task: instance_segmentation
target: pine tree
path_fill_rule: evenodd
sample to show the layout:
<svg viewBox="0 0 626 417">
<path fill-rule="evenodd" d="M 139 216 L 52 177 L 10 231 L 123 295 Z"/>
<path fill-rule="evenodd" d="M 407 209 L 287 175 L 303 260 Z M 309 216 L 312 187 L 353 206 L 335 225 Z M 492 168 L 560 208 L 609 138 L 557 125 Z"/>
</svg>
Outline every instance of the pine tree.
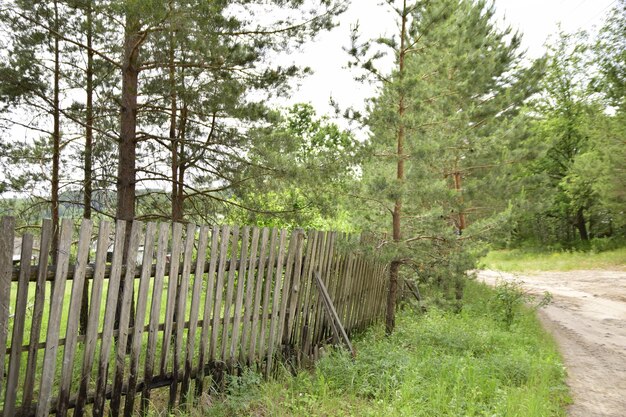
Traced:
<svg viewBox="0 0 626 417">
<path fill-rule="evenodd" d="M 135 184 L 146 179 L 163 184 L 170 172 L 168 181 L 171 187 L 171 219 L 181 220 L 184 212 L 184 201 L 190 198 L 224 199 L 217 196 L 219 191 L 231 187 L 232 175 L 245 160 L 241 158 L 245 124 L 253 123 L 267 113 L 261 101 L 251 102 L 247 95 L 252 91 L 264 96 L 283 89 L 287 80 L 298 73 L 298 68 L 268 66 L 262 62 L 269 52 L 298 44 L 331 25 L 332 18 L 343 9 L 337 2 L 326 2 L 311 12 L 305 12 L 300 2 L 251 2 L 233 3 L 189 1 L 163 4 L 163 8 L 157 8 L 164 16 L 156 16 L 154 9 L 133 11 L 131 7 L 126 9 L 125 60 L 123 64 L 122 117 L 119 158 L 117 218 L 131 218 L 135 216 Z M 271 12 L 282 17 L 269 25 L 257 24 L 251 17 Z M 135 152 L 143 150 L 159 156 L 137 168 L 133 162 L 142 157 Z M 146 103 L 136 103 L 137 94 L 146 98 Z M 147 195 L 159 197 L 159 192 Z M 137 92 L 139 85 L 146 87 Z"/>
<path fill-rule="evenodd" d="M 495 134 L 500 126 L 517 113 L 522 102 L 533 90 L 529 87 L 532 70 L 521 66 L 518 35 L 497 29 L 494 22 L 494 10 L 484 2 L 451 1 L 419 2 L 409 6 L 404 2 L 396 10 L 401 27 L 399 39 L 380 39 L 378 43 L 392 48 L 396 58 L 396 70 L 389 76 L 384 76 L 362 52 L 368 48 L 353 48 L 353 54 L 362 64 L 363 68 L 384 81 L 380 95 L 373 100 L 369 117 L 372 161 L 364 166 L 365 198 L 372 202 L 378 213 L 390 213 L 392 218 L 392 239 L 387 245 L 391 261 L 390 286 L 387 307 L 387 331 L 392 332 L 398 271 L 401 265 L 412 266 L 446 287 L 453 282 L 456 299 L 462 297 L 462 276 L 471 263 L 465 251 L 466 243 L 494 225 L 485 225 L 487 217 L 494 219 L 493 210 L 476 217 L 471 205 L 482 197 L 468 194 L 467 190 L 479 184 L 490 166 L 499 167 L 502 163 L 497 150 L 503 150 Z M 380 230 L 382 226 L 374 215 L 370 214 L 371 227 Z M 474 229 L 469 231 L 468 211 L 474 216 Z"/>
<path fill-rule="evenodd" d="M 58 240 L 61 174 L 61 155 L 67 143 L 62 142 L 61 123 L 62 110 L 61 103 L 63 77 L 62 58 L 62 40 L 59 34 L 65 22 L 63 15 L 66 7 L 62 2 L 56 0 L 46 3 L 34 2 L 27 0 L 15 0 L 0 16 L 4 25 L 5 35 L 10 45 L 10 49 L 8 62 L 0 64 L 0 72 L 4 81 L 0 93 L 0 100 L 6 104 L 4 111 L 14 111 L 12 123 L 28 130 L 31 135 L 44 134 L 43 138 L 36 138 L 35 142 L 14 143 L 13 150 L 7 155 L 9 161 L 26 157 L 22 163 L 23 168 L 16 176 L 11 169 L 5 173 L 13 183 L 13 188 L 19 191 L 29 181 L 34 188 L 40 178 L 48 178 L 50 193 L 47 200 L 53 225 L 52 252 L 55 257 Z M 38 172 L 40 162 L 49 163 L 50 174 Z M 48 146 L 49 155 L 42 158 L 41 152 Z M 26 110 L 31 117 L 24 117 L 19 110 Z M 41 25 L 32 25 L 32 21 L 39 21 Z"/>
</svg>

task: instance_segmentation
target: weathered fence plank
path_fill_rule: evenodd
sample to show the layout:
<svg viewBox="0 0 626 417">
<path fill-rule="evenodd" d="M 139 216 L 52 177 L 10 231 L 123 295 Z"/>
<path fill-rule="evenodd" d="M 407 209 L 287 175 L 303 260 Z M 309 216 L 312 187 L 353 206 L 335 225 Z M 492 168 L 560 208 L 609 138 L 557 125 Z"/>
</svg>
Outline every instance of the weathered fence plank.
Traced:
<svg viewBox="0 0 626 417">
<path fill-rule="evenodd" d="M 20 348 L 22 344 L 26 312 L 26 306 L 28 299 L 28 290 L 33 244 L 33 236 L 30 234 L 25 234 L 22 240 L 20 264 L 20 278 L 18 282 L 14 320 L 11 342 L 12 349 L 9 359 L 9 364 L 4 405 L 4 417 L 11 417 L 15 415 L 15 407 L 19 374 L 20 364 L 22 353 Z"/>
<path fill-rule="evenodd" d="M 225 267 L 228 249 L 228 245 L 230 233 L 230 227 L 227 225 L 223 225 L 221 233 L 221 239 L 220 246 L 219 261 L 215 291 L 215 298 L 212 322 L 212 327 L 211 340 L 209 350 L 209 361 L 214 362 L 216 358 L 218 336 L 222 320 L 220 320 L 222 305 L 222 301 L 224 289 L 224 281 Z"/>
<path fill-rule="evenodd" d="M 182 245 L 182 224 L 178 223 L 174 223 L 172 227 L 172 243 L 171 250 L 170 267 L 168 279 L 168 285 L 165 317 L 160 366 L 160 371 L 161 375 L 166 374 L 168 357 L 170 346 L 171 335 L 172 337 L 174 315 L 176 303 L 178 280 L 178 274 L 179 270 Z"/>
<path fill-rule="evenodd" d="M 343 341 L 354 358 L 357 355 L 351 343 L 339 318 L 325 286 L 318 273 L 316 271 L 315 276 L 316 283 L 322 299 L 332 327 L 335 337 L 339 342 Z"/>
<path fill-rule="evenodd" d="M 316 347 L 320 339 L 323 316 L 323 306 L 321 297 L 317 293 L 312 291 L 313 309 L 311 328 L 311 340 Z M 326 265 L 332 246 L 330 232 L 322 232 L 322 235 L 320 239 L 320 248 L 318 260 L 315 271 L 325 276 Z"/>
<path fill-rule="evenodd" d="M 193 253 L 193 245 L 195 238 L 195 232 L 196 228 L 195 224 L 188 224 L 186 233 L 186 237 L 184 251 L 183 269 L 181 274 L 177 299 L 175 323 L 175 333 L 173 354 L 172 381 L 170 385 L 170 393 L 168 407 L 171 410 L 175 404 L 176 400 L 179 378 L 181 376 L 180 363 L 180 359 L 183 347 L 183 338 L 186 308 Z"/>
<path fill-rule="evenodd" d="M 145 416 L 149 404 L 150 394 L 149 384 L 152 380 L 154 370 L 156 353 L 156 346 L 162 301 L 163 285 L 166 265 L 169 233 L 169 225 L 166 223 L 161 223 L 159 227 L 158 238 L 158 245 L 156 259 L 156 265 L 151 302 L 147 344 L 144 374 L 144 379 L 146 383 L 142 391 L 141 408 L 141 414 Z"/>
<path fill-rule="evenodd" d="M 42 226 L 37 272 L 37 278 L 35 292 L 35 298 L 33 308 L 28 352 L 25 378 L 23 388 L 22 408 L 29 410 L 32 408 L 33 395 L 37 365 L 37 356 L 41 330 L 45 299 L 46 276 L 48 267 L 48 261 L 51 244 L 52 232 L 52 221 L 49 219 L 44 219 Z"/>
<path fill-rule="evenodd" d="M 6 345 L 8 334 L 9 307 L 10 299 L 10 292 L 12 269 L 12 260 L 14 244 L 14 238 L 15 220 L 11 217 L 3 217 L 0 226 L 0 322 L 0 392 L 2 392 L 4 382 Z"/>
<path fill-rule="evenodd" d="M 93 409 L 93 413 L 94 417 L 102 417 L 104 410 L 105 395 L 107 387 L 109 360 L 111 348 L 117 303 L 121 278 L 125 235 L 126 233 L 126 222 L 118 220 L 116 223 L 114 248 L 112 259 L 111 274 L 107 291 L 107 297 L 100 350 L 97 381 Z"/>
<path fill-rule="evenodd" d="M 302 254 L 303 232 L 301 229 L 296 229 L 292 234 L 290 244 L 290 250 L 288 255 L 282 292 L 282 294 L 279 321 L 279 325 L 277 335 L 277 343 L 282 343 L 286 345 L 288 342 L 288 336 L 286 335 L 288 324 L 288 307 L 289 309 L 292 293 L 292 282 L 296 274 L 297 264 L 299 264 L 298 258 L 301 258 Z M 294 298 L 298 295 L 295 293 Z"/>
<path fill-rule="evenodd" d="M 200 229 L 196 260 L 196 265 L 193 286 L 191 295 L 192 297 L 189 320 L 190 325 L 188 331 L 185 359 L 184 374 L 181 387 L 182 403 L 185 404 L 187 399 L 193 366 L 194 349 L 198 322 L 199 310 L 203 277 L 204 266 L 206 262 L 206 253 L 208 241 L 208 234 L 209 230 L 208 226 L 202 226 Z M 202 367 L 202 362 L 199 362 L 198 369 Z"/>
<path fill-rule="evenodd" d="M 50 404 L 52 400 L 53 381 L 57 359 L 57 353 L 63 303 L 65 292 L 66 277 L 69 265 L 70 249 L 72 234 L 72 222 L 65 218 L 61 223 L 59 238 L 59 243 L 56 256 L 57 264 L 55 279 L 53 287 L 48 322 L 46 345 L 40 385 L 39 397 L 36 415 L 42 417 L 48 415 Z"/>
<path fill-rule="evenodd" d="M 295 320 L 300 293 L 300 284 L 302 269 L 304 238 L 304 232 L 300 229 L 297 234 L 297 238 L 292 283 L 289 292 L 289 305 L 287 315 L 287 321 L 285 333 L 283 337 L 283 344 L 289 344 L 292 333 Z"/>
<path fill-rule="evenodd" d="M 336 234 L 332 232 L 327 232 L 325 247 L 324 258 L 320 268 L 320 276 L 325 277 L 324 284 L 326 286 L 330 284 L 331 280 L 330 271 L 331 271 L 335 245 Z M 316 332 L 314 338 L 316 344 L 321 341 L 326 340 L 328 335 L 331 334 L 330 323 L 327 317 L 324 313 L 324 300 L 318 293 L 318 298 L 316 320 Z"/>
<path fill-rule="evenodd" d="M 257 356 L 256 354 L 257 338 L 259 331 L 259 316 L 263 294 L 263 288 L 265 268 L 265 264 L 269 234 L 269 228 L 264 228 L 262 232 L 261 243 L 259 254 L 259 263 L 256 276 L 256 282 L 254 300 L 254 305 L 252 313 L 252 319 L 250 339 L 250 346 L 248 352 L 248 364 L 252 364 Z"/>
<path fill-rule="evenodd" d="M 242 229 L 240 263 L 237 279 L 237 285 L 233 319 L 233 325 L 229 357 L 231 367 L 237 359 L 237 348 L 239 347 L 240 337 L 240 329 L 242 317 L 243 299 L 246 281 L 250 232 L 248 225 Z"/>
<path fill-rule="evenodd" d="M 210 262 L 207 275 L 207 284 L 203 315 L 203 322 L 200 340 L 200 347 L 198 361 L 198 370 L 196 378 L 196 396 L 199 396 L 203 392 L 205 361 L 208 352 L 209 334 L 209 330 L 214 297 L 215 279 L 215 274 L 218 257 L 219 255 L 218 250 L 219 228 L 215 225 L 212 230 L 212 235 L 210 255 Z"/>
<path fill-rule="evenodd" d="M 255 226 L 252 230 L 252 234 L 251 243 L 245 288 L 246 292 L 243 308 L 243 326 L 241 338 L 239 361 L 242 365 L 246 363 L 246 356 L 249 343 L 252 307 L 254 291 L 256 287 L 255 274 L 255 268 L 257 260 L 257 255 L 259 239 L 259 229 Z"/>
<path fill-rule="evenodd" d="M 102 297 L 106 260 L 110 231 L 110 223 L 103 221 L 100 225 L 99 229 L 95 263 L 95 268 L 91 294 L 91 302 L 89 307 L 88 320 L 84 345 L 84 351 L 81 375 L 80 379 L 76 405 L 74 413 L 75 416 L 82 416 L 84 412 L 84 408 L 88 391 L 88 385 L 94 360 L 98 331 L 99 319 Z"/>
<path fill-rule="evenodd" d="M 144 326 L 150 281 L 150 273 L 154 252 L 154 243 L 156 231 L 156 224 L 152 222 L 147 224 L 144 241 L 144 247 L 141 272 L 135 312 L 135 323 L 131 339 L 130 366 L 129 371 L 128 386 L 126 391 L 125 400 L 124 413 L 125 417 L 130 417 L 134 412 L 134 402 L 138 379 L 139 358 L 143 340 Z"/>
<path fill-rule="evenodd" d="M 297 274 L 294 281 L 292 291 L 292 305 L 289 313 L 291 329 L 288 342 L 292 349 L 297 353 L 302 344 L 300 328 L 303 322 L 304 310 L 304 302 L 307 285 L 307 269 L 310 262 L 312 247 L 312 234 L 309 230 L 307 233 L 303 233 L 302 252 L 299 262 L 299 266 L 295 268 Z M 300 354 L 296 353 L 296 361 L 299 365 L 301 359 Z"/>
<path fill-rule="evenodd" d="M 230 256 L 231 256 L 226 291 L 226 295 L 224 299 L 224 307 L 222 324 L 223 324 L 222 334 L 221 357 L 223 364 L 230 364 L 229 349 L 229 333 L 231 313 L 231 309 L 233 302 L 235 284 L 236 262 L 239 244 L 239 228 L 236 224 L 233 228 L 231 251 Z"/>
<path fill-rule="evenodd" d="M 267 353 L 267 358 L 265 371 L 265 375 L 267 376 L 272 372 L 276 337 L 277 339 L 276 331 L 277 325 L 278 327 L 280 299 L 283 280 L 283 264 L 284 252 L 286 241 L 286 232 L 283 228 L 280 232 L 279 246 L 277 259 L 276 270 L 274 277 L 274 287 L 271 314 Z"/>
<path fill-rule="evenodd" d="M 311 248 L 309 252 L 305 266 L 306 274 L 305 283 L 306 287 L 302 304 L 303 312 L 301 322 L 301 344 L 304 355 L 309 355 L 312 341 L 311 336 L 312 325 L 311 320 L 311 313 L 313 293 L 312 292 L 312 275 L 315 268 L 317 256 L 319 252 L 321 232 L 311 231 L 312 239 L 309 243 Z"/>
<path fill-rule="evenodd" d="M 63 357 L 61 373 L 61 381 L 57 412 L 60 417 L 65 417 L 67 413 L 70 394 L 72 375 L 74 364 L 74 358 L 76 350 L 79 321 L 79 316 L 81 308 L 83 292 L 83 288 L 85 284 L 85 272 L 86 266 L 89 260 L 89 249 L 91 241 L 91 234 L 93 225 L 91 220 L 85 219 L 81 225 L 79 236 L 78 249 L 75 267 L 74 279 L 72 282 L 72 289 L 66 331 L 66 343 L 63 352 Z"/>
<path fill-rule="evenodd" d="M 119 416 L 120 412 L 122 388 L 123 387 L 127 353 L 127 345 L 129 337 L 129 329 L 134 288 L 134 281 L 133 277 L 137 268 L 136 261 L 139 243 L 143 224 L 136 220 L 132 222 L 129 244 L 126 250 L 126 271 L 123 284 L 121 310 L 119 316 L 119 331 L 117 339 L 115 362 L 115 371 L 113 383 L 112 395 L 110 403 L 110 412 L 113 417 Z"/>
</svg>

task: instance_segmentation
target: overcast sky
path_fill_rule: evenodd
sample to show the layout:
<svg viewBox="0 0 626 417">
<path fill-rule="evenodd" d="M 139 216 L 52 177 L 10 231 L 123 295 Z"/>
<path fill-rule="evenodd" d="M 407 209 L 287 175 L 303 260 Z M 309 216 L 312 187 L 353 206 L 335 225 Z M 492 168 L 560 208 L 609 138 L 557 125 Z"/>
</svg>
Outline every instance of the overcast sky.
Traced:
<svg viewBox="0 0 626 417">
<path fill-rule="evenodd" d="M 363 33 L 370 37 L 394 33 L 395 22 L 393 16 L 382 7 L 377 5 L 381 0 L 353 0 L 349 9 L 340 19 L 340 25 L 330 32 L 322 34 L 316 41 L 305 48 L 302 54 L 291 55 L 290 59 L 297 63 L 310 66 L 316 73 L 306 79 L 290 98 L 289 103 L 310 102 L 316 107 L 319 113 L 330 113 L 331 109 L 328 103 L 331 96 L 344 108 L 350 106 L 361 107 L 365 99 L 373 95 L 374 88 L 353 81 L 354 73 L 345 68 L 349 57 L 341 48 L 349 45 L 350 26 L 359 21 Z M 532 58 L 541 56 L 544 50 L 543 46 L 549 36 L 557 32 L 559 22 L 566 33 L 582 29 L 593 32 L 595 26 L 600 25 L 608 12 L 618 2 L 614 0 L 495 0 L 496 9 L 500 20 L 522 32 L 523 36 L 522 46 L 527 50 L 527 56 Z"/>
</svg>

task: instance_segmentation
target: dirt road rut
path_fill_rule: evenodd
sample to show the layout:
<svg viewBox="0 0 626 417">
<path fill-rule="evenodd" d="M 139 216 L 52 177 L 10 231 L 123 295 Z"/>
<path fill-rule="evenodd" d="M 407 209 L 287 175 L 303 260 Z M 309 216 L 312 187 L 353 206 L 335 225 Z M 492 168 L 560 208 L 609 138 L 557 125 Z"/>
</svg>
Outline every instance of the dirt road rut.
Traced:
<svg viewBox="0 0 626 417">
<path fill-rule="evenodd" d="M 540 293 L 548 290 L 553 296 L 553 303 L 540 311 L 540 317 L 545 326 L 555 337 L 560 347 L 568 372 L 568 384 L 571 389 L 574 402 L 569 411 L 570 417 L 626 417 L 626 271 L 590 271 L 545 272 L 513 274 L 496 271 L 482 271 L 478 273 L 478 279 L 493 285 L 497 280 L 520 280 L 528 291 Z"/>
</svg>

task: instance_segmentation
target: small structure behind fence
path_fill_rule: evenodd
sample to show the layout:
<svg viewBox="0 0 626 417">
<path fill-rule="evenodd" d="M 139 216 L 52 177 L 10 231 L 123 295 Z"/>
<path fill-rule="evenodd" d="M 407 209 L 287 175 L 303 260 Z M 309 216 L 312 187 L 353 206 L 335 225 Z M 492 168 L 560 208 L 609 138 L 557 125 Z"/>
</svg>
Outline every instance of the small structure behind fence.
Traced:
<svg viewBox="0 0 626 417">
<path fill-rule="evenodd" d="M 205 391 L 210 384 L 219 384 L 225 374 L 253 365 L 269 376 L 279 360 L 299 365 L 301 361 L 314 358 L 320 346 L 331 341 L 339 323 L 348 335 L 384 316 L 385 266 L 371 257 L 338 248 L 351 237 L 333 232 L 294 230 L 289 237 L 286 230 L 231 226 L 215 227 L 161 223 L 116 222 L 114 234 L 110 222 L 99 223 L 95 256 L 91 263 L 94 226 L 90 220 L 82 221 L 77 242 L 73 243 L 74 223 L 66 219 L 61 222 L 55 265 L 50 265 L 51 221 L 43 221 L 37 257 L 33 263 L 33 235 L 23 235 L 19 266 L 13 266 L 14 219 L 3 216 L 0 227 L 0 401 L 3 416 L 46 416 L 53 413 L 64 417 L 71 409 L 74 416 L 111 414 L 128 416 L 147 411 L 154 388 L 169 387 L 168 406 L 182 405 Z M 79 320 L 84 286 L 89 285 L 87 328 L 79 335 Z M 112 258 L 106 260 L 110 240 L 114 241 Z M 329 300 L 334 314 L 327 315 Z"/>
</svg>

